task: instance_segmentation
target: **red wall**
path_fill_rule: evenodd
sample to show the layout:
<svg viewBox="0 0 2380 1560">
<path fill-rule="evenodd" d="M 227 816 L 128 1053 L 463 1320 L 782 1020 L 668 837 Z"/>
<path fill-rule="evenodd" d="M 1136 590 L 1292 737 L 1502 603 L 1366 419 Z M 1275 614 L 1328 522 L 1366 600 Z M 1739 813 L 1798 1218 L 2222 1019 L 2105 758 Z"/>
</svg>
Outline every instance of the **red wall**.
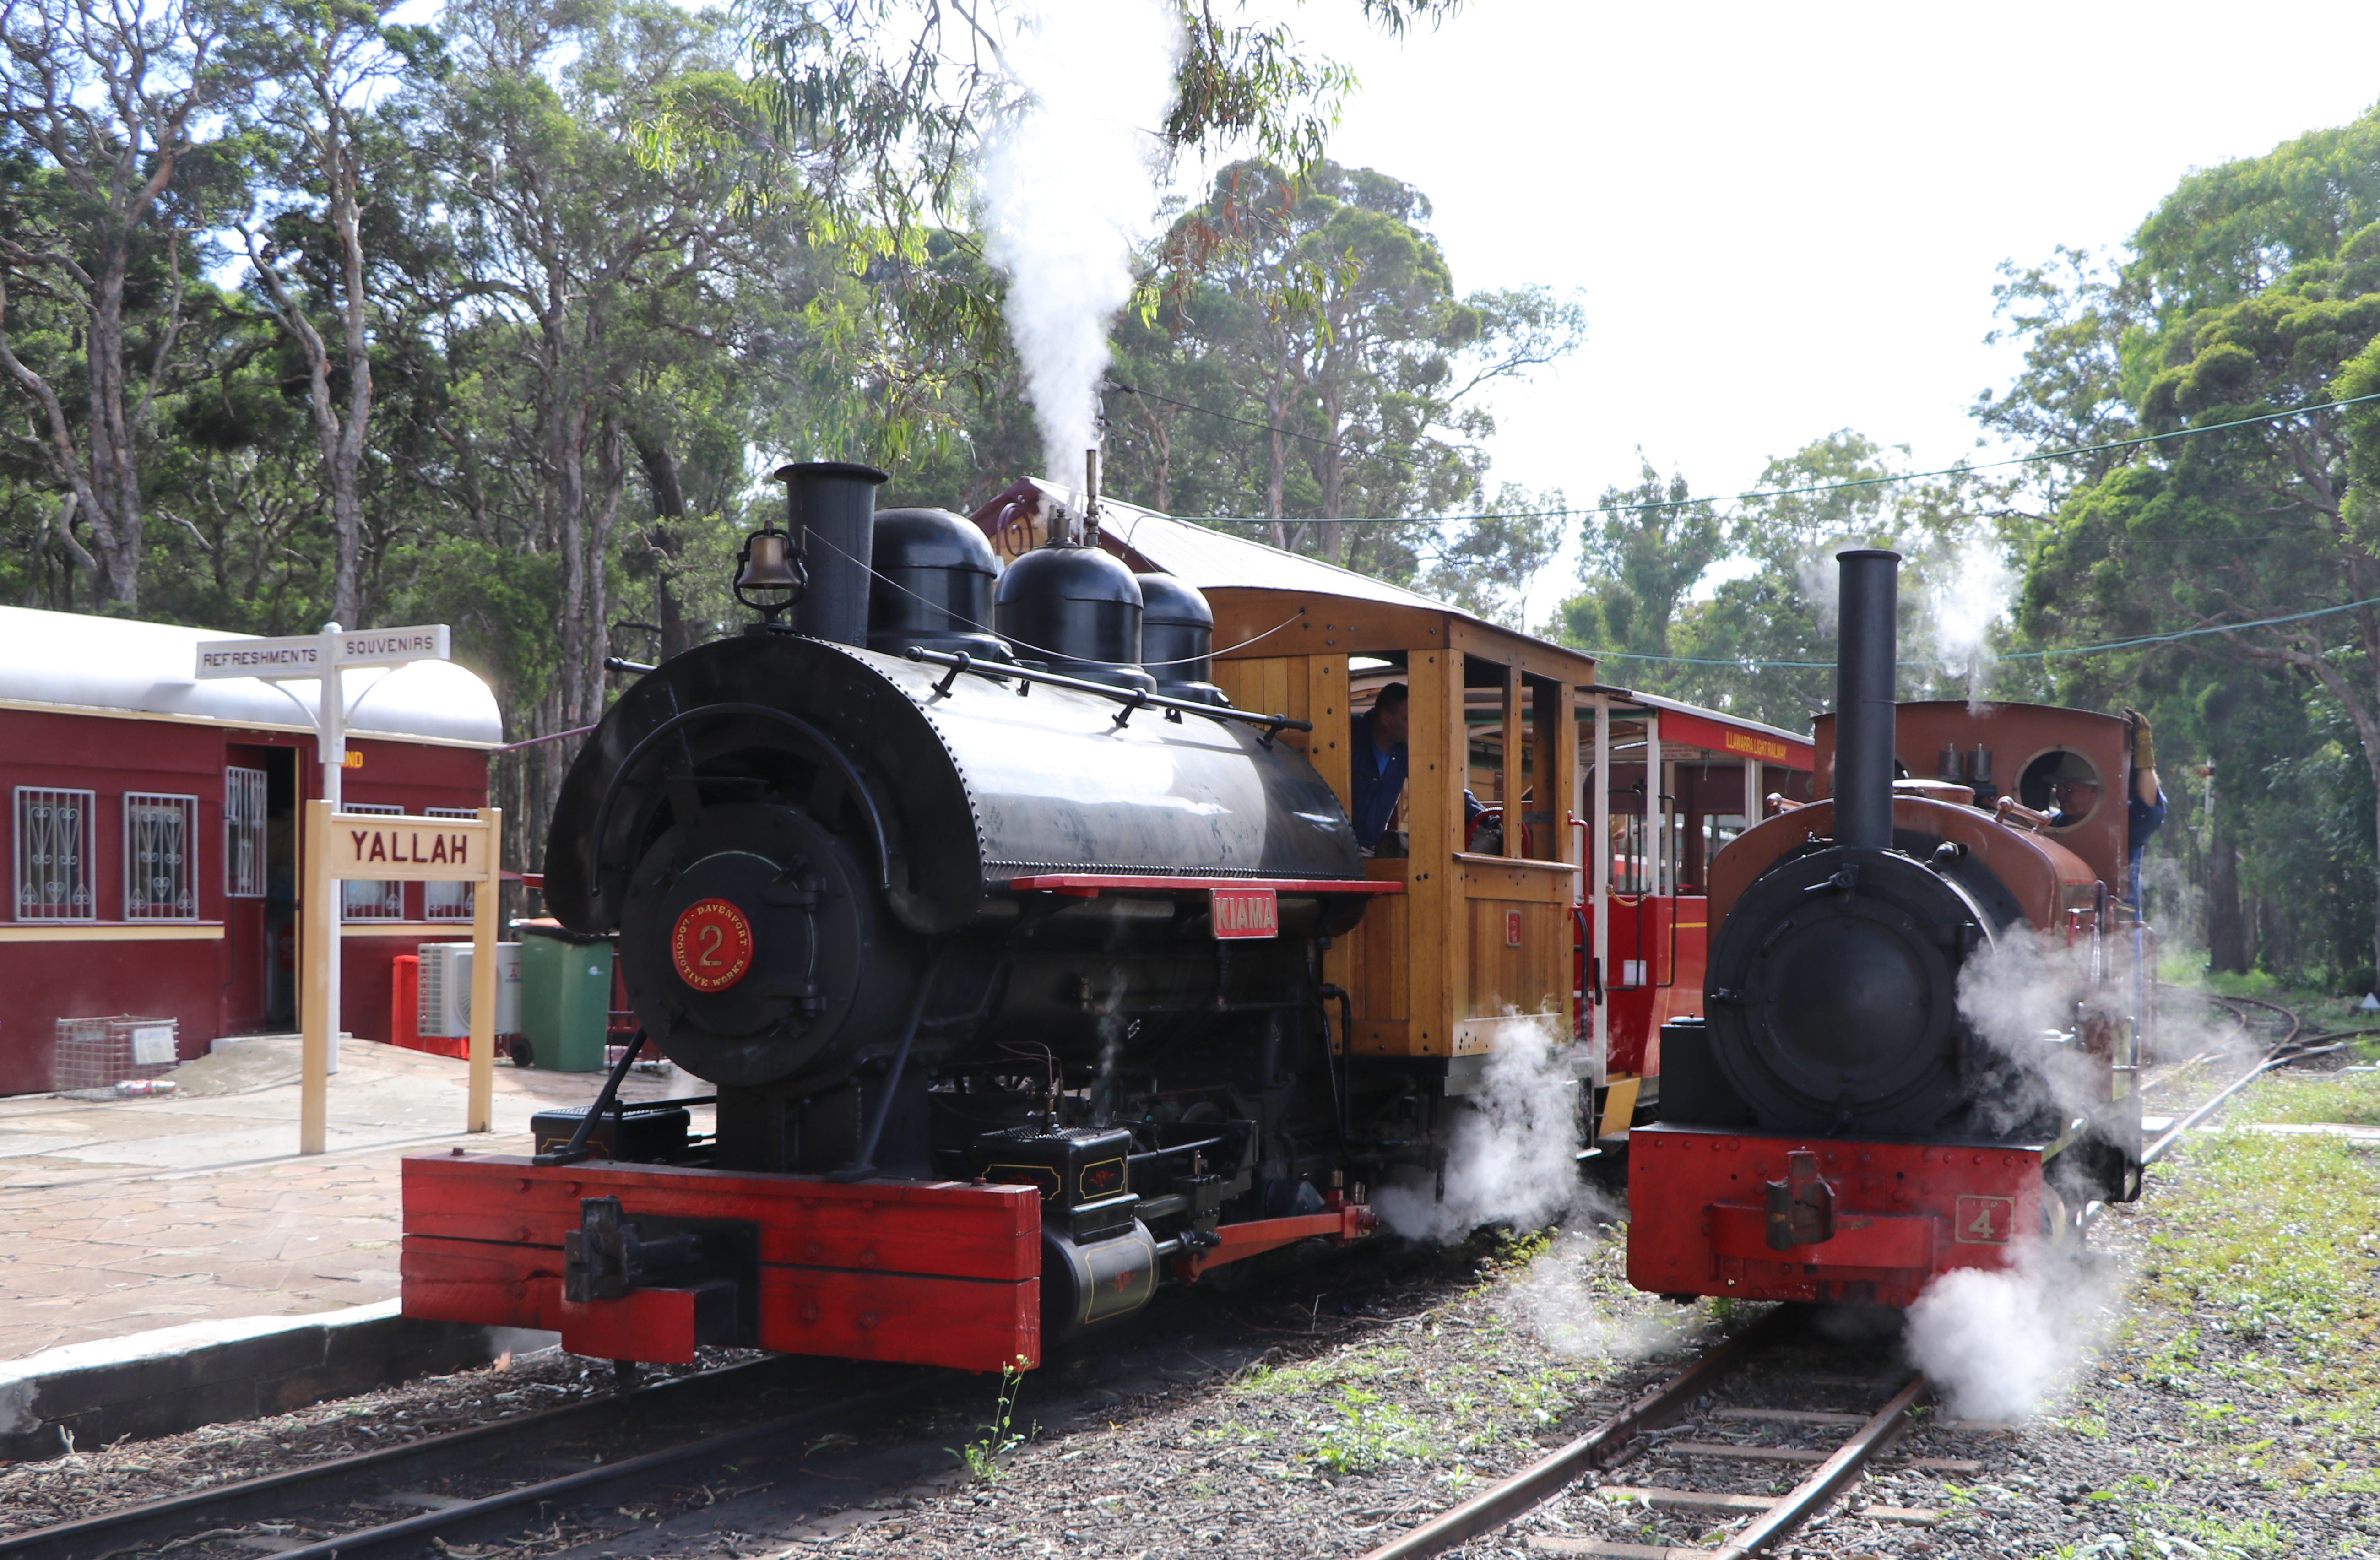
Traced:
<svg viewBox="0 0 2380 1560">
<path fill-rule="evenodd" d="M 0 709 L 0 861 L 9 874 L 0 928 L 25 924 L 15 920 L 15 788 L 24 785 L 94 792 L 91 874 L 97 923 L 42 924 L 92 931 L 123 923 L 123 794 L 146 792 L 197 796 L 199 923 L 225 927 L 221 940 L 13 942 L 0 939 L 0 1094 L 46 1091 L 56 1019 L 126 1014 L 176 1018 L 182 1057 L 202 1056 L 214 1037 L 262 1028 L 261 986 L 248 964 L 264 956 L 261 902 L 225 894 L 224 771 L 229 762 L 254 763 L 257 749 L 295 750 L 298 798 L 319 797 L 322 777 L 311 737 L 195 722 Z M 476 750 L 362 737 L 348 744 L 362 762 L 343 773 L 343 796 L 348 802 L 395 804 L 416 815 L 430 806 L 478 808 L 487 804 L 487 755 Z M 354 924 L 343 939 L 342 1026 L 358 1036 L 386 1040 L 393 958 L 413 951 L 424 934 L 378 937 Z M 408 884 L 405 913 L 420 918 L 422 887 Z M 429 937 L 468 937 L 467 923 Z"/>
</svg>

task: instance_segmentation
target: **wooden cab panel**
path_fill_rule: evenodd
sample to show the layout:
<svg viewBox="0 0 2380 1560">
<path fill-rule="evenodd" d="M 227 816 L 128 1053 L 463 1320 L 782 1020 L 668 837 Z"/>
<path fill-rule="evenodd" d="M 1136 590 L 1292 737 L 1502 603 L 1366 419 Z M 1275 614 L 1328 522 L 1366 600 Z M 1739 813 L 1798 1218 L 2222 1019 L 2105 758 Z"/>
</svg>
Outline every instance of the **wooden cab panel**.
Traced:
<svg viewBox="0 0 2380 1560">
<path fill-rule="evenodd" d="M 1592 659 L 1448 610 L 1270 589 L 1206 586 L 1217 620 L 1214 679 L 1239 707 L 1276 711 L 1315 722 L 1297 741 L 1344 805 L 1349 803 L 1354 708 L 1351 656 L 1386 659 L 1407 687 L 1411 709 L 1404 811 L 1409 857 L 1366 860 L 1367 877 L 1405 884 L 1404 894 L 1379 897 L 1325 956 L 1326 978 L 1351 993 L 1355 1052 L 1380 1057 L 1443 1058 L 1492 1050 L 1520 1025 L 1544 1025 L 1563 1040 L 1572 1033 L 1574 866 L 1570 861 L 1468 853 L 1463 795 L 1474 771 L 1474 737 L 1491 744 L 1514 813 L 1524 813 L 1529 827 L 1507 828 L 1508 847 L 1561 859 L 1576 848 L 1567 815 L 1575 807 L 1579 770 L 1576 695 L 1596 681 Z M 1465 707 L 1493 685 L 1498 707 L 1488 727 Z"/>
<path fill-rule="evenodd" d="M 1566 1043 L 1571 1022 L 1573 874 L 1567 865 L 1467 854 L 1458 856 L 1468 935 L 1461 1008 L 1455 1018 L 1453 1055 L 1493 1049 L 1507 1030 L 1540 1024 Z"/>
</svg>

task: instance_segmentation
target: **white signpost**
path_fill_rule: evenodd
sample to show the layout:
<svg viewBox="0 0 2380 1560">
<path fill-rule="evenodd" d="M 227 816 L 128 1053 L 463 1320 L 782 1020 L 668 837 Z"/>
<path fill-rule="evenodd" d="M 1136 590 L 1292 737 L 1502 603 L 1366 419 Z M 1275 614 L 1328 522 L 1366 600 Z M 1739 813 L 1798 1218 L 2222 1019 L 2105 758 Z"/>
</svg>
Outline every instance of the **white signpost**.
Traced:
<svg viewBox="0 0 2380 1560">
<path fill-rule="evenodd" d="M 302 995 L 303 1091 L 301 1153 L 320 1153 L 323 1150 L 327 1075 L 335 1068 L 340 992 L 338 949 L 342 922 L 333 879 L 317 879 L 325 856 L 312 822 L 317 806 L 328 816 L 337 815 L 346 758 L 345 732 L 355 707 L 345 697 L 344 674 L 348 668 L 400 666 L 417 659 L 451 659 L 451 630 L 443 624 L 350 632 L 330 622 L 320 635 L 199 642 L 195 674 L 198 679 L 254 678 L 279 685 L 296 680 L 317 680 L 321 685 L 316 709 L 309 711 L 317 729 L 322 801 L 309 804 L 307 892 L 302 909 L 304 954 L 308 975 Z M 474 1004 L 470 1131 L 487 1131 L 492 1071 L 482 1076 L 480 1007 Z M 437 880 L 481 881 L 476 871 L 483 862 L 489 890 L 476 897 L 480 915 L 492 918 L 495 894 L 493 845 L 476 853 L 473 872 L 445 874 Z M 415 876 L 376 864 L 371 871 L 348 873 L 347 877 L 384 880 Z M 485 962 L 492 979 L 493 952 L 475 955 L 475 998 L 478 962 Z M 319 962 L 324 974 L 319 986 L 313 976 Z M 285 685 L 280 691 L 305 707 Z M 492 1069 L 492 1037 L 485 1064 Z"/>
</svg>

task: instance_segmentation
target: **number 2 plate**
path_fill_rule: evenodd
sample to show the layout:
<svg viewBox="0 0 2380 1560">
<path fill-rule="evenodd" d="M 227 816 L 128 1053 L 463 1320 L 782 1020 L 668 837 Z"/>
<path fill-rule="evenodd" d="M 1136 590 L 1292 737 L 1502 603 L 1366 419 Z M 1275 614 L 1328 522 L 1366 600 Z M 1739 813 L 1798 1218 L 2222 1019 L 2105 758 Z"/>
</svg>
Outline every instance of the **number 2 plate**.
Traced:
<svg viewBox="0 0 2380 1560">
<path fill-rule="evenodd" d="M 711 993 L 732 987 L 747 974 L 752 961 L 753 939 L 748 921 L 738 907 L 727 900 L 713 897 L 697 901 L 681 913 L 675 924 L 671 943 L 674 966 L 681 980 L 698 992 Z"/>
</svg>

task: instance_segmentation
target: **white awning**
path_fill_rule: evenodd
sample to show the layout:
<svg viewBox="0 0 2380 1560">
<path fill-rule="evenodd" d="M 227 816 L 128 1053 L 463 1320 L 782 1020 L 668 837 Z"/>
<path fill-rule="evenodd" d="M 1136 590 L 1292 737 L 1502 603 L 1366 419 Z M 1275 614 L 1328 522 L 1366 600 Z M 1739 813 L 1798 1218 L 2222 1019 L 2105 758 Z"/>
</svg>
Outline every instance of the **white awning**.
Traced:
<svg viewBox="0 0 2380 1560">
<path fill-rule="evenodd" d="M 249 678 L 196 681 L 196 646 L 200 640 L 250 637 L 205 629 L 83 614 L 0 607 L 0 707 L 40 707 L 106 715 L 158 716 L 253 729 L 310 732 L 321 689 L 313 679 L 273 684 Z M 424 660 L 393 669 L 358 667 L 346 674 L 350 734 L 492 748 L 503 742 L 502 719 L 492 691 L 479 676 L 454 663 Z"/>
</svg>

